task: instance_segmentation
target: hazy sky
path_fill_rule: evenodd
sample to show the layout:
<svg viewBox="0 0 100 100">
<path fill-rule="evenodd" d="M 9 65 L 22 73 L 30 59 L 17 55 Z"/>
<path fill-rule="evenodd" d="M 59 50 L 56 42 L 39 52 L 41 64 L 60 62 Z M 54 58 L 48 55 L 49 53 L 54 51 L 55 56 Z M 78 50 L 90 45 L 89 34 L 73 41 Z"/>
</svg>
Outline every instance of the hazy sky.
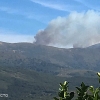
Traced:
<svg viewBox="0 0 100 100">
<path fill-rule="evenodd" d="M 94 11 L 92 12 L 98 12 L 99 14 L 100 8 L 100 0 L 0 0 L 0 41 L 9 42 L 32 42 L 34 41 L 34 37 L 38 32 L 38 31 L 42 29 L 44 30 L 48 25 L 51 21 L 51 20 L 55 19 L 59 17 L 66 17 L 70 15 L 71 13 L 75 12 L 80 13 L 84 12 L 84 13 L 89 11 L 92 10 Z"/>
</svg>

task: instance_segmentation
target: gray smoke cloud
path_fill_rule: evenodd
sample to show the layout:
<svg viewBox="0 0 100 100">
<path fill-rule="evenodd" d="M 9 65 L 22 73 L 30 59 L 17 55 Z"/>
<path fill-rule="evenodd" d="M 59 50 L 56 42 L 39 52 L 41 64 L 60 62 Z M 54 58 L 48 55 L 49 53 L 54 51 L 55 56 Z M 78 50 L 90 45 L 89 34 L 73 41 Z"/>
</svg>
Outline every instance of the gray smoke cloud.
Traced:
<svg viewBox="0 0 100 100">
<path fill-rule="evenodd" d="M 100 13 L 98 12 L 92 11 L 94 10 L 88 10 L 90 11 L 80 13 L 76 12 L 74 12 L 70 13 L 67 17 L 59 17 L 51 21 L 48 25 L 44 30 L 40 30 L 36 35 L 35 37 L 34 37 L 36 41 L 35 43 L 38 44 L 50 46 L 60 47 L 67 48 L 74 47 L 78 47 L 82 48 L 87 47 L 94 44 L 100 43 Z"/>
</svg>

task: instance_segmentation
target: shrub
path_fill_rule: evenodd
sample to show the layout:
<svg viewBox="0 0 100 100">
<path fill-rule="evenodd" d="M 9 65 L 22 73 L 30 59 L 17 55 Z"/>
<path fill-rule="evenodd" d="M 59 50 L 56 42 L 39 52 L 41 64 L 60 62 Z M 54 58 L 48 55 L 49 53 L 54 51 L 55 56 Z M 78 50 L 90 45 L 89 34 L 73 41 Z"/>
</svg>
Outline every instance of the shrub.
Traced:
<svg viewBox="0 0 100 100">
<path fill-rule="evenodd" d="M 76 100 L 100 100 L 100 87 L 96 88 L 93 87 L 95 86 L 90 86 L 84 85 L 86 84 L 82 82 L 80 86 L 75 88 L 77 89 L 76 92 L 77 97 L 75 99 L 75 95 L 74 97 L 75 93 L 73 92 L 68 92 L 68 83 L 66 80 L 64 83 L 60 83 L 60 89 L 59 87 L 58 97 L 54 97 L 54 100 L 73 100 L 71 99 Z M 100 73 L 98 72 L 97 74 L 99 79 L 99 84 L 100 82 Z"/>
</svg>

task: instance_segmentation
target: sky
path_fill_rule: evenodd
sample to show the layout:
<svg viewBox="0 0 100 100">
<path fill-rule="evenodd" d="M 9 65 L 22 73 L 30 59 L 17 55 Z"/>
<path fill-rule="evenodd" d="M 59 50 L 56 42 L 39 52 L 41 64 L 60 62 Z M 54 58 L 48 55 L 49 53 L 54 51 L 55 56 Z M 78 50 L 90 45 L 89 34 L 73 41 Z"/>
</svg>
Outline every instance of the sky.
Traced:
<svg viewBox="0 0 100 100">
<path fill-rule="evenodd" d="M 12 43 L 19 42 L 29 42 L 33 43 L 35 40 L 38 43 L 42 41 L 39 41 L 40 31 L 44 31 L 42 33 L 46 31 L 48 27 L 52 26 L 51 23 L 57 23 L 59 18 L 61 19 L 61 20 L 60 24 L 62 24 L 62 27 L 65 21 L 63 21 L 65 17 L 68 25 L 69 25 L 68 23 L 69 19 L 72 20 L 71 18 L 76 16 L 80 16 L 78 19 L 78 17 L 73 21 L 80 19 L 82 15 L 83 16 L 82 18 L 89 14 L 94 16 L 94 19 L 90 19 L 93 20 L 96 18 L 98 19 L 95 24 L 96 30 L 98 25 L 100 24 L 97 24 L 100 16 L 99 11 L 100 13 L 100 0 L 0 0 L 0 41 Z M 63 42 L 59 44 L 56 44 L 55 41 L 52 44 L 51 42 L 47 45 L 51 45 L 54 43 L 55 45 L 59 45 L 61 46 Z M 76 25 L 75 23 L 73 24 L 73 23 L 70 25 Z M 68 31 L 66 31 L 64 32 L 69 32 L 69 34 L 72 34 Z M 71 45 L 71 43 L 67 44 L 67 45 Z M 66 42 L 68 43 L 68 41 L 64 41 Z M 46 38 L 48 37 L 43 36 Z M 82 24 L 84 22 L 83 20 Z M 59 27 L 56 25 L 55 25 L 55 26 Z M 73 28 L 70 29 L 73 30 Z M 85 25 L 87 24 L 86 22 Z M 66 23 L 65 25 L 67 26 Z M 76 28 L 79 29 L 81 28 Z M 99 43 L 99 38 L 98 41 Z M 82 34 L 84 34 L 83 32 Z M 42 39 L 44 39 L 43 37 Z M 56 42 L 58 42 L 57 40 Z M 88 23 L 89 25 L 89 22 Z"/>
</svg>

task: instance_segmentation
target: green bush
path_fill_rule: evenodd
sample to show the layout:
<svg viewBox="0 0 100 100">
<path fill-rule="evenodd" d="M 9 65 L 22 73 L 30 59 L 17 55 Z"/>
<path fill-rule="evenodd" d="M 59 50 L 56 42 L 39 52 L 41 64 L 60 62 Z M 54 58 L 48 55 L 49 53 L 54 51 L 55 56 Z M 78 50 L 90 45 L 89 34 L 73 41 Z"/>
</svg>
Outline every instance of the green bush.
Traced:
<svg viewBox="0 0 100 100">
<path fill-rule="evenodd" d="M 60 89 L 59 87 L 58 97 L 54 97 L 54 100 L 73 100 L 71 99 L 76 100 L 100 100 L 100 87 L 96 88 L 93 87 L 95 86 L 90 86 L 84 85 L 86 84 L 82 82 L 80 86 L 75 88 L 77 89 L 76 92 L 77 93 L 72 92 L 68 92 L 68 83 L 66 80 L 64 83 L 60 83 Z M 98 72 L 97 74 L 99 79 L 99 84 L 100 82 L 100 73 Z M 75 96 L 76 94 L 76 98 Z"/>
</svg>

